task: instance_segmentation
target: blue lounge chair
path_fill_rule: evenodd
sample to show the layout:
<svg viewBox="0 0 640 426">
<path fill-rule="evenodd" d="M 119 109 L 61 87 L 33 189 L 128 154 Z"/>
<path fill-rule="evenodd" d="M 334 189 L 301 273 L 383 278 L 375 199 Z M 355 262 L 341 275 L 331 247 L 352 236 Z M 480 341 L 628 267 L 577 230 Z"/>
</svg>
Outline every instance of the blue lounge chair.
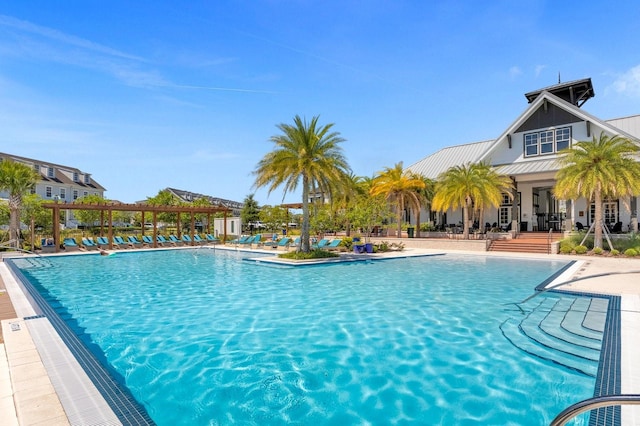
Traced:
<svg viewBox="0 0 640 426">
<path fill-rule="evenodd" d="M 81 239 L 82 245 L 86 250 L 98 250 L 98 245 L 94 242 L 92 238 L 88 237 L 84 237 Z"/>
<path fill-rule="evenodd" d="M 312 244 L 311 248 L 314 249 L 319 249 L 323 248 L 329 244 L 329 240 L 327 239 L 321 239 L 321 240 L 316 243 L 317 244 Z"/>
<path fill-rule="evenodd" d="M 301 240 L 301 238 L 300 237 L 296 237 L 287 247 L 287 251 L 290 247 L 295 247 L 296 249 L 300 246 Z"/>
<path fill-rule="evenodd" d="M 101 236 L 96 238 L 96 242 L 99 248 L 104 249 L 108 248 L 109 244 L 107 237 L 103 237 Z"/>
<path fill-rule="evenodd" d="M 323 248 L 326 250 L 332 251 L 334 250 L 339 251 L 337 250 L 341 250 L 345 247 L 343 246 L 341 246 L 342 240 L 343 239 L 334 239 L 328 244 Z"/>
<path fill-rule="evenodd" d="M 175 243 L 173 243 L 165 238 L 165 237 L 161 235 L 157 235 L 156 239 L 158 244 L 161 246 L 166 246 L 171 245 L 175 246 Z"/>
<path fill-rule="evenodd" d="M 169 236 L 169 242 L 176 246 L 180 246 L 184 245 L 183 241 L 182 241 L 174 235 L 172 234 L 170 235 Z"/>
<path fill-rule="evenodd" d="M 42 253 L 53 253 L 56 251 L 56 247 L 53 238 L 42 238 L 41 241 L 41 249 Z"/>
<path fill-rule="evenodd" d="M 248 239 L 253 238 L 252 236 L 239 236 L 241 237 L 228 241 L 229 244 L 245 244 Z"/>
<path fill-rule="evenodd" d="M 142 238 L 143 243 L 145 243 L 150 246 L 154 246 L 154 244 L 153 240 L 151 236 L 143 235 Z"/>
<path fill-rule="evenodd" d="M 210 234 L 206 234 L 205 236 L 207 243 L 212 244 L 216 244 L 220 243 L 220 239 Z"/>
<path fill-rule="evenodd" d="M 136 236 L 128 236 L 127 239 L 128 242 L 133 245 L 134 248 L 142 248 L 143 246 L 143 242 L 139 240 L 138 240 Z"/>
<path fill-rule="evenodd" d="M 134 248 L 133 244 L 127 242 L 120 236 L 114 236 L 113 239 L 114 244 L 118 246 L 118 248 L 126 248 L 131 247 L 129 248 Z"/>
<path fill-rule="evenodd" d="M 63 242 L 64 247 L 66 251 L 76 251 L 80 249 L 80 248 L 75 239 L 70 237 L 64 239 Z"/>
<path fill-rule="evenodd" d="M 207 244 L 207 240 L 205 239 L 204 239 L 197 234 L 194 234 L 194 235 L 193 239 L 194 243 L 201 245 Z"/>
<path fill-rule="evenodd" d="M 262 239 L 262 235 L 260 234 L 256 234 L 254 237 L 249 239 L 245 244 L 250 246 L 250 247 L 254 245 L 255 244 L 256 246 L 260 246 L 264 243 L 260 240 Z"/>
<path fill-rule="evenodd" d="M 274 249 L 277 249 L 281 247 L 286 248 L 289 246 L 291 239 L 288 237 L 284 237 L 279 240 L 263 244 L 266 246 L 268 246 Z"/>
</svg>

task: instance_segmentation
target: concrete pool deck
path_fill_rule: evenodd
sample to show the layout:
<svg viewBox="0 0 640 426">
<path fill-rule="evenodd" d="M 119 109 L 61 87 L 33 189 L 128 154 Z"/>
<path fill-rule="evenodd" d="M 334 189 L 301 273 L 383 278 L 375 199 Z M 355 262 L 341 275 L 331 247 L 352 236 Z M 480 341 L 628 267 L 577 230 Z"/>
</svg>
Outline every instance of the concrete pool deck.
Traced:
<svg viewBox="0 0 640 426">
<path fill-rule="evenodd" d="M 117 420 L 97 391 L 78 365 L 73 365 L 72 355 L 63 353 L 65 348 L 56 337 L 46 317 L 28 321 L 23 319 L 36 313 L 4 263 L 0 263 L 0 310 L 4 310 L 2 303 L 3 298 L 10 297 L 12 312 L 3 316 L 1 311 L 3 341 L 0 339 L 0 425 L 58 425 L 79 424 L 79 418 L 93 417 L 96 424 L 119 424 Z M 448 253 L 482 256 L 537 259 L 576 260 L 574 264 L 547 286 L 559 290 L 616 295 L 621 295 L 622 383 L 622 393 L 640 394 L 640 366 L 637 362 L 640 357 L 640 260 L 634 259 L 581 256 L 517 254 L 453 250 L 443 250 L 408 247 L 402 251 L 368 255 L 343 253 L 343 259 L 353 261 L 431 255 Z M 622 425 L 640 424 L 640 407 L 622 406 Z M 69 376 L 62 377 L 55 369 L 59 367 L 62 359 L 63 369 L 73 371 L 73 384 L 63 383 Z M 238 250 L 275 254 L 274 249 L 246 250 L 228 246 L 218 246 L 215 250 Z M 74 404 L 69 405 L 69 399 L 74 400 Z M 15 319 L 6 316 L 15 314 Z"/>
</svg>

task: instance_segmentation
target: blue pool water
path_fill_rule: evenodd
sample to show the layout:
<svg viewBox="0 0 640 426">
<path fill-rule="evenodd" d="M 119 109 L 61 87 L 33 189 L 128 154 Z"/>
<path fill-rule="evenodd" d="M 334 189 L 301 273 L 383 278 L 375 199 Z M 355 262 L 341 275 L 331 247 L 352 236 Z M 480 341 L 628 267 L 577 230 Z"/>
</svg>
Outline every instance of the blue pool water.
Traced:
<svg viewBox="0 0 640 426">
<path fill-rule="evenodd" d="M 558 261 L 533 261 L 450 255 L 296 268 L 278 268 L 243 260 L 246 254 L 201 249 L 197 250 L 131 252 L 108 256 L 69 256 L 54 258 L 44 268 L 22 260 L 15 261 L 88 345 L 120 375 L 128 388 L 159 425 L 280 424 L 316 425 L 409 424 L 448 425 L 539 425 L 547 423 L 566 406 L 593 395 L 594 379 L 523 353 L 504 338 L 499 327 L 505 320 L 523 316 L 512 304 L 532 294 L 534 287 L 566 264 Z"/>
</svg>

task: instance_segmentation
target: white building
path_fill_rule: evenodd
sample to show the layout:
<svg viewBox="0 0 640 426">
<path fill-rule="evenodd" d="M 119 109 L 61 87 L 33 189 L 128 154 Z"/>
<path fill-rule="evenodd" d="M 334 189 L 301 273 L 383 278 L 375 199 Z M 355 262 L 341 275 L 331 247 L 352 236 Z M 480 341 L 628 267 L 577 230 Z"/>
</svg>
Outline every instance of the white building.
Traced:
<svg viewBox="0 0 640 426">
<path fill-rule="evenodd" d="M 485 222 L 522 231 L 546 231 L 550 229 L 572 229 L 578 222 L 587 228 L 593 222 L 594 205 L 586 200 L 557 200 L 552 194 L 556 174 L 560 168 L 556 153 L 578 141 L 589 140 L 603 133 L 610 136 L 619 135 L 640 143 L 640 115 L 609 120 L 603 120 L 592 115 L 581 108 L 584 103 L 594 95 L 591 78 L 554 85 L 525 95 L 530 105 L 497 139 L 445 148 L 411 165 L 407 169 L 433 179 L 451 167 L 480 161 L 490 164 L 500 173 L 510 176 L 514 181 L 516 195 L 512 202 L 506 194 L 500 208 L 485 212 Z M 606 200 L 603 207 L 604 220 L 611 227 L 621 221 L 623 231 L 637 228 L 638 196 L 630 200 Z M 462 210 L 449 211 L 444 214 L 422 212 L 421 221 L 433 221 L 439 224 L 456 224 L 462 220 Z M 409 218 L 413 224 L 416 218 Z"/>
<path fill-rule="evenodd" d="M 0 160 L 6 159 L 25 164 L 33 167 L 35 171 L 39 173 L 40 178 L 32 192 L 38 194 L 44 201 L 56 201 L 64 203 L 70 203 L 79 198 L 89 195 L 96 195 L 103 197 L 106 189 L 93 179 L 91 175 L 76 168 L 52 163 L 46 161 L 27 158 L 0 152 Z M 67 211 L 67 216 L 65 222 L 65 226 L 72 227 L 76 225 L 71 211 Z M 0 198 L 8 198 L 8 193 L 0 191 Z"/>
</svg>

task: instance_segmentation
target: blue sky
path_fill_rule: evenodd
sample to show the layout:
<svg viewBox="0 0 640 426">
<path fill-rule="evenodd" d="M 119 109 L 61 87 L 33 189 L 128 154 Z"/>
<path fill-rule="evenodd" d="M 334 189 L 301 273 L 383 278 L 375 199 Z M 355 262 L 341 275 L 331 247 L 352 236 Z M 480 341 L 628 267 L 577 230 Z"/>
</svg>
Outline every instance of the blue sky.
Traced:
<svg viewBox="0 0 640 426">
<path fill-rule="evenodd" d="M 605 2 L 510 1 L 188 1 L 21 1 L 1 2 L 0 11 L 0 151 L 81 168 L 107 188 L 106 198 L 131 202 L 155 195 L 161 188 L 172 187 L 240 201 L 254 191 L 252 172 L 260 159 L 274 147 L 268 139 L 278 133 L 277 123 L 291 123 L 295 114 L 309 118 L 320 114 L 320 124 L 332 123 L 346 140 L 342 147 L 353 171 L 367 177 L 402 160 L 405 167 L 445 146 L 494 139 L 528 106 L 523 94 L 562 81 L 592 77 L 596 95 L 582 108 L 603 119 L 640 114 L 640 61 L 638 21 L 640 1 Z M 254 195 L 261 205 L 282 203 L 282 191 L 257 190 Z M 289 194 L 283 201 L 300 202 L 299 194 Z"/>
</svg>

